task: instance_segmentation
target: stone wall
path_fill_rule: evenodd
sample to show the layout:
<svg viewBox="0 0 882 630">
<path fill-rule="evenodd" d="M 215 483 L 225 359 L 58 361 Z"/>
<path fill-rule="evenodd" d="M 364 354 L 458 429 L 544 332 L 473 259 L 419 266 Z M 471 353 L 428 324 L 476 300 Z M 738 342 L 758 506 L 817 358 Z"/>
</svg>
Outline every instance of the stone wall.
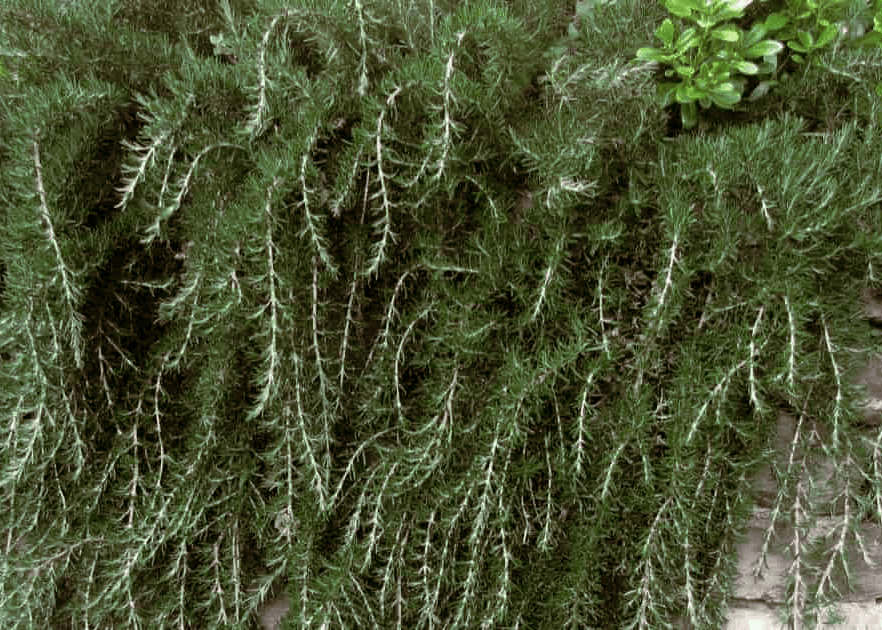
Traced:
<svg viewBox="0 0 882 630">
<path fill-rule="evenodd" d="M 782 489 L 770 466 L 761 467 L 751 481 L 757 492 L 757 501 L 744 538 L 738 548 L 738 569 L 726 630 L 780 630 L 802 627 L 799 619 L 791 625 L 784 613 L 787 602 L 803 607 L 804 597 L 822 591 L 838 603 L 829 610 L 837 614 L 842 623 L 834 624 L 829 614 L 821 613 L 819 628 L 839 628 L 843 630 L 882 630 L 882 506 L 873 505 L 872 518 L 861 519 L 854 513 L 856 505 L 844 501 L 847 492 L 855 492 L 854 484 L 868 483 L 850 454 L 836 459 L 825 454 L 823 446 L 832 440 L 824 423 L 781 410 L 778 416 L 776 447 L 779 470 L 800 470 L 783 503 L 777 499 Z M 877 460 L 876 478 L 882 473 L 882 454 L 879 450 L 882 419 L 882 357 L 866 355 L 863 369 L 856 375 L 855 382 L 867 388 L 864 419 L 860 432 L 872 460 Z M 805 530 L 784 524 L 780 508 L 798 507 L 790 514 L 799 514 L 802 494 L 816 496 L 816 521 L 807 520 Z M 882 297 L 868 290 L 863 296 L 863 314 L 869 325 L 882 326 Z M 801 432 L 809 447 L 804 451 L 794 447 Z M 801 586 L 792 590 L 788 599 L 788 581 Z M 814 550 L 814 554 L 806 558 L 805 548 Z M 799 569 L 810 565 L 815 566 L 813 571 Z M 848 569 L 848 577 L 843 570 L 843 562 Z M 804 550 L 798 559 L 796 549 Z"/>
</svg>

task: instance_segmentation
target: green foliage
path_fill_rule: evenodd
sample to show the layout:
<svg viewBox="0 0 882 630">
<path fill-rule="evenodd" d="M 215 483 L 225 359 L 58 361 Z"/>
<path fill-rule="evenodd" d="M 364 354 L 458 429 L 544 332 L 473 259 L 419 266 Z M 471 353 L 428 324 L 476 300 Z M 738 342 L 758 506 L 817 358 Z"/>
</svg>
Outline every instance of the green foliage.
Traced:
<svg viewBox="0 0 882 630">
<path fill-rule="evenodd" d="M 65 17 L 47 4 L 19 0 L 0 10 L 0 22 L 19 55 L 17 84 L 0 83 L 0 207 L 0 398 L 5 436 L 0 444 L 0 533 L 0 626 L 6 628 L 252 628 L 261 599 L 278 580 L 291 598 L 289 628 L 662 628 L 682 613 L 699 628 L 721 627 L 737 542 L 754 499 L 743 478 L 768 455 L 775 404 L 810 410 L 849 443 L 860 396 L 847 386 L 854 350 L 875 340 L 854 320 L 850 299 L 880 280 L 882 211 L 875 178 L 882 166 L 880 105 L 870 87 L 880 69 L 851 51 L 841 74 L 815 70 L 749 124 L 672 137 L 646 68 L 625 58 L 664 16 L 641 1 L 580 9 L 574 35 L 563 2 L 442 1 L 163 2 L 71 2 Z M 854 454 L 853 465 L 870 472 L 869 455 Z M 821 139 L 804 130 L 834 120 Z M 42 24 L 40 39 L 24 24 Z"/>
<path fill-rule="evenodd" d="M 676 101 L 680 103 L 683 126 L 689 129 L 697 124 L 697 101 L 706 109 L 713 104 L 728 109 L 740 101 L 745 88 L 745 80 L 732 77 L 733 73 L 749 75 L 776 75 L 778 66 L 777 55 L 786 46 L 795 52 L 791 57 L 797 64 L 815 58 L 817 51 L 827 48 L 838 34 L 841 14 L 845 0 L 835 0 L 831 3 L 819 4 L 813 0 L 788 2 L 787 10 L 772 13 L 761 23 L 754 23 L 746 33 L 728 21 L 742 16 L 744 9 L 752 0 L 717 0 L 707 3 L 702 0 L 664 0 L 667 7 L 674 16 L 697 23 L 678 34 L 673 22 L 668 18 L 658 27 L 656 34 L 664 44 L 664 48 L 639 48 L 637 58 L 674 66 L 672 70 L 665 70 L 665 77 L 671 77 L 676 72 L 683 82 L 664 82 L 659 85 L 658 100 L 664 107 Z M 764 96 L 779 81 L 773 79 L 760 81 L 747 99 L 754 101 Z M 775 34 L 778 39 L 763 39 L 769 33 Z M 760 58 L 764 61 L 759 65 L 748 60 Z M 860 44 L 865 46 L 870 39 L 863 39 Z"/>
</svg>

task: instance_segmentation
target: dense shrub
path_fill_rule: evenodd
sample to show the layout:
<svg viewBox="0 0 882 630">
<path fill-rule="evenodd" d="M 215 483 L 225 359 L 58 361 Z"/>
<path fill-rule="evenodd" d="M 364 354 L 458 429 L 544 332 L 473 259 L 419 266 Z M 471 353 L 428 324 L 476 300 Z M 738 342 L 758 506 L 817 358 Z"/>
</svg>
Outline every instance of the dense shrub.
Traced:
<svg viewBox="0 0 882 630">
<path fill-rule="evenodd" d="M 776 405 L 807 411 L 836 430 L 832 449 L 848 449 L 861 397 L 847 385 L 856 349 L 876 343 L 854 322 L 853 298 L 879 279 L 882 212 L 873 179 L 881 167 L 876 67 L 849 55 L 851 81 L 817 72 L 782 88 L 768 101 L 680 135 L 674 113 L 654 105 L 652 67 L 626 63 L 664 17 L 641 1 L 601 9 L 593 48 L 548 54 L 574 15 L 567 3 L 527 1 L 247 2 L 65 2 L 61 8 L 20 0 L 0 9 L 0 23 L 13 51 L 0 86 L 1 293 L 3 556 L 0 613 L 3 628 L 246 628 L 273 583 L 284 585 L 291 600 L 289 627 L 661 628 L 679 613 L 711 629 L 721 623 L 737 538 L 753 498 L 742 477 L 766 459 Z"/>
</svg>

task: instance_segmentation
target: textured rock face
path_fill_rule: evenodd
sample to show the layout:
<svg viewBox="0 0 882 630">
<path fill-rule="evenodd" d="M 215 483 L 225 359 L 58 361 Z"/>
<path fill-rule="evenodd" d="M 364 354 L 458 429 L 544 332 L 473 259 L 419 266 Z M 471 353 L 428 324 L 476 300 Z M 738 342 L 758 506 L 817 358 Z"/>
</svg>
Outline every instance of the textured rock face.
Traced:
<svg viewBox="0 0 882 630">
<path fill-rule="evenodd" d="M 745 603 L 736 608 L 732 609 L 725 630 L 788 630 L 790 626 L 781 620 L 779 613 L 773 608 L 765 604 Z M 874 603 L 850 603 L 840 605 L 838 609 L 838 615 L 843 620 L 842 624 L 833 625 L 825 623 L 822 619 L 822 627 L 838 628 L 842 630 L 874 630 L 879 627 L 882 619 L 882 605 Z"/>
<path fill-rule="evenodd" d="M 263 630 L 280 630 L 283 620 L 290 611 L 290 598 L 287 592 L 285 579 L 281 575 L 273 581 L 265 595 L 262 602 L 254 611 L 254 616 L 257 622 L 257 627 Z M 247 591 L 260 597 L 260 585 L 255 582 Z"/>
<path fill-rule="evenodd" d="M 882 357 L 874 356 L 868 362 L 855 383 L 866 388 L 867 396 L 867 400 L 865 406 L 865 420 L 868 425 L 873 426 L 878 426 L 882 421 Z"/>
<path fill-rule="evenodd" d="M 778 526 L 767 542 L 767 535 L 773 516 L 770 510 L 756 509 L 753 514 L 745 540 L 739 545 L 736 593 L 744 600 L 772 603 L 784 602 L 787 598 L 786 583 L 793 560 L 787 549 L 796 537 L 793 528 L 788 526 Z M 879 568 L 882 563 L 882 527 L 862 523 L 860 535 L 863 539 L 863 548 L 855 542 L 854 537 L 841 532 L 842 518 L 824 518 L 808 529 L 807 537 L 809 541 L 816 542 L 830 541 L 834 546 L 841 541 L 844 545 L 851 577 L 847 582 L 844 576 L 835 576 L 831 583 L 839 592 L 838 598 L 841 602 L 874 603 L 877 598 L 882 598 L 882 581 L 879 577 Z M 767 544 L 769 550 L 763 555 L 763 549 Z"/>
<path fill-rule="evenodd" d="M 288 595 L 283 593 L 269 599 L 262 605 L 258 611 L 258 617 L 262 627 L 266 630 L 278 630 L 281 624 L 282 619 L 288 612 L 290 608 L 290 601 Z"/>
</svg>

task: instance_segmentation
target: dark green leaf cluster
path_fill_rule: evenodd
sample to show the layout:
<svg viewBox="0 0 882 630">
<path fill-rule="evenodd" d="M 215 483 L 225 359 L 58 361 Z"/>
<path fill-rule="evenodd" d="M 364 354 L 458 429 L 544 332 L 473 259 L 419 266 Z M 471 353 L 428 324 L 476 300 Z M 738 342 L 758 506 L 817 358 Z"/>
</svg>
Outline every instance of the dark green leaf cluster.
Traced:
<svg viewBox="0 0 882 630">
<path fill-rule="evenodd" d="M 574 13 L 568 2 L 479 0 L 104 2 L 16 2 L 0 10 L 16 81 L 0 81 L 0 298 L 0 469 L 2 556 L 0 563 L 0 625 L 4 628 L 251 628 L 271 587 L 281 584 L 291 603 L 286 628 L 662 628 L 682 613 L 699 627 L 720 627 L 738 539 L 753 497 L 743 478 L 765 455 L 776 406 L 811 409 L 848 442 L 861 398 L 847 385 L 857 349 L 874 343 L 855 320 L 850 298 L 880 281 L 879 102 L 871 98 L 874 67 L 851 56 L 852 94 L 819 105 L 782 91 L 779 114 L 744 126 L 666 138 L 668 112 L 654 103 L 650 69 L 626 62 L 664 17 L 633 1 L 580 24 L 601 33 L 592 51 L 559 48 Z M 818 139 L 802 123 L 847 106 L 850 114 Z"/>
</svg>

